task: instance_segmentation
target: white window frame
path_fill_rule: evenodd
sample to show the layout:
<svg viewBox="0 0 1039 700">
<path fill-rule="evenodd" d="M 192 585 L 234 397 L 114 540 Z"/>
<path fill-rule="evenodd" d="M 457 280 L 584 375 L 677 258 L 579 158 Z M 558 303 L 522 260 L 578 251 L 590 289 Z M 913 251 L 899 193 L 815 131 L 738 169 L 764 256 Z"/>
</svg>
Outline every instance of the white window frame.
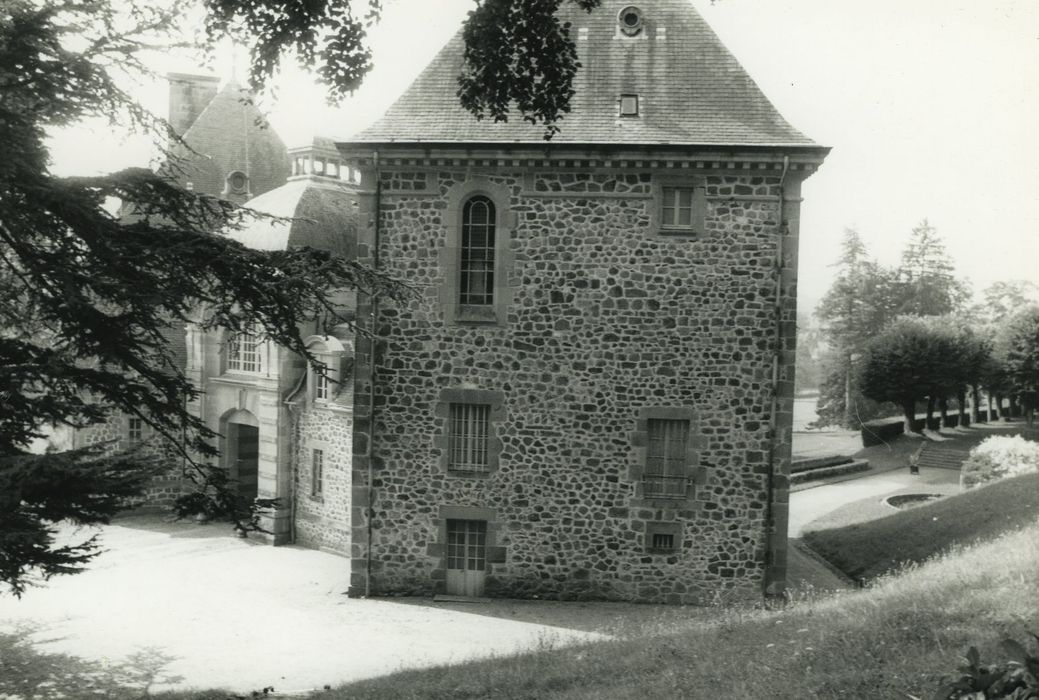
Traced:
<svg viewBox="0 0 1039 700">
<path fill-rule="evenodd" d="M 265 373 L 266 367 L 266 341 L 260 334 L 253 332 L 238 332 L 228 331 L 225 347 L 226 355 L 225 367 L 228 373 L 248 375 L 261 375 Z M 243 346 L 247 348 L 246 352 L 242 351 Z M 245 340 L 244 345 L 241 339 Z"/>
</svg>

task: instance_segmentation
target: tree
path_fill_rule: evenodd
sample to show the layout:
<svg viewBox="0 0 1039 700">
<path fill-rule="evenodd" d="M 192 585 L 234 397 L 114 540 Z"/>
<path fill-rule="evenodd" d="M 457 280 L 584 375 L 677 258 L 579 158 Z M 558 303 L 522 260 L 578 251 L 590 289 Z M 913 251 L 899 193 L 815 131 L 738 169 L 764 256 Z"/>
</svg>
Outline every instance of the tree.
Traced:
<svg viewBox="0 0 1039 700">
<path fill-rule="evenodd" d="M 939 396 L 955 390 L 953 373 L 947 370 L 949 358 L 955 355 L 955 348 L 950 334 L 936 331 L 932 325 L 918 318 L 902 317 L 895 320 L 868 344 L 863 360 L 860 378 L 860 389 L 865 396 L 877 401 L 890 401 L 902 407 L 907 433 L 913 432 L 916 404 L 926 398 Z"/>
<path fill-rule="evenodd" d="M 97 552 L 96 540 L 56 547 L 52 523 L 67 518 L 82 524 L 105 523 L 155 470 L 132 454 L 109 455 L 100 447 L 46 454 L 28 454 L 29 444 L 57 426 L 81 427 L 101 422 L 114 410 L 136 415 L 183 451 L 199 491 L 183 508 L 217 507 L 244 528 L 256 528 L 254 505 L 240 503 L 228 495 L 223 472 L 202 465 L 197 457 L 213 454 L 212 433 L 183 407 L 197 391 L 174 364 L 164 330 L 191 318 L 200 305 L 207 309 L 203 327 L 262 328 L 267 337 L 309 358 L 297 323 L 320 316 L 343 322 L 335 292 L 350 287 L 374 295 L 399 295 L 402 287 L 351 261 L 308 249 L 271 253 L 249 250 L 219 233 L 247 222 L 252 215 L 228 202 L 195 194 L 150 171 L 134 169 L 100 177 L 60 178 L 49 173 L 45 130 L 89 117 L 102 117 L 151 131 L 161 143 L 171 135 L 116 84 L 115 73 L 139 70 L 138 50 L 161 43 L 178 13 L 143 5 L 117 9 L 104 3 L 16 0 L 0 7 L 0 192 L 0 373 L 0 579 L 18 595 L 35 577 L 75 572 Z M 120 220 L 103 207 L 108 198 L 119 198 L 137 213 L 132 221 Z"/>
<path fill-rule="evenodd" d="M 897 312 L 902 315 L 937 316 L 948 314 L 960 309 L 969 296 L 969 287 L 956 278 L 953 263 L 937 230 L 925 218 L 912 232 L 902 255 L 898 273 L 900 304 Z"/>
<path fill-rule="evenodd" d="M 1035 409 L 1039 407 L 1039 306 L 1032 306 L 1022 310 L 1011 318 L 1006 324 L 1002 332 L 997 346 L 999 350 L 998 355 L 1005 374 L 1005 382 L 1021 401 L 1030 427 L 1032 425 Z"/>
<path fill-rule="evenodd" d="M 846 228 L 842 240 L 842 252 L 835 264 L 837 271 L 836 278 L 817 308 L 816 315 L 823 324 L 823 332 L 832 351 L 824 369 L 817 410 L 822 424 L 838 424 L 856 429 L 862 422 L 884 412 L 881 406 L 863 399 L 857 390 L 856 361 L 863 354 L 868 343 L 894 315 L 897 305 L 894 274 L 870 258 L 858 230 Z"/>
<path fill-rule="evenodd" d="M 589 12 L 601 5 L 602 0 L 480 0 L 469 14 L 464 30 L 465 52 L 458 93 L 461 104 L 478 118 L 489 117 L 495 121 L 507 121 L 511 109 L 516 109 L 525 120 L 546 126 L 546 140 L 559 130 L 555 123 L 569 110 L 573 80 L 580 65 L 568 22 L 561 21 L 557 13 L 564 1 Z M 328 87 L 330 99 L 336 102 L 356 89 L 372 66 L 371 54 L 366 45 L 366 28 L 379 19 L 382 0 L 367 0 L 365 16 L 359 18 L 347 0 L 328 0 L 306 3 L 287 3 L 268 0 L 205 0 L 207 34 L 212 42 L 227 35 L 250 48 L 250 86 L 258 92 L 266 88 L 285 56 L 293 54 Z"/>
<path fill-rule="evenodd" d="M 1012 316 L 1019 311 L 1039 301 L 1039 286 L 1027 280 L 1011 280 L 993 283 L 982 292 L 983 303 L 975 309 L 975 313 L 983 319 L 994 322 L 1000 322 Z"/>
</svg>

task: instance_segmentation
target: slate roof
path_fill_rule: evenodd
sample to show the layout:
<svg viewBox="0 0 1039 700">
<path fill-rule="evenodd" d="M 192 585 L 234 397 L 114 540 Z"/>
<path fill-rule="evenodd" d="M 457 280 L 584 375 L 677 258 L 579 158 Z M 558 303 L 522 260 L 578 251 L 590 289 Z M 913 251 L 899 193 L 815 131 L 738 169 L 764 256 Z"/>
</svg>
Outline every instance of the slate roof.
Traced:
<svg viewBox="0 0 1039 700">
<path fill-rule="evenodd" d="M 244 206 L 276 217 L 293 218 L 292 222 L 285 220 L 257 219 L 243 229 L 229 232 L 230 237 L 253 249 L 264 250 L 285 250 L 304 246 L 330 251 L 349 258 L 355 257 L 358 210 L 355 204 L 357 200 L 352 186 L 336 179 L 313 175 L 293 177 L 284 185 L 248 201 Z"/>
<path fill-rule="evenodd" d="M 816 146 L 812 141 L 786 122 L 688 0 L 607 0 L 589 15 L 572 3 L 563 3 L 559 14 L 573 23 L 571 31 L 582 66 L 576 77 L 572 111 L 559 122 L 560 131 L 550 142 L 558 144 L 648 144 Z M 348 140 L 346 144 L 431 142 L 438 143 L 543 143 L 544 127 L 532 125 L 513 113 L 508 122 L 478 121 L 460 107 L 456 95 L 463 54 L 463 42 L 460 30 L 381 119 Z M 641 9 L 645 25 L 637 36 L 626 36 L 619 30 L 618 13 L 632 4 Z M 618 117 L 618 102 L 620 94 L 638 94 L 640 117 Z"/>
<path fill-rule="evenodd" d="M 191 183 L 195 191 L 217 196 L 223 192 L 227 176 L 234 171 L 244 171 L 249 175 L 249 190 L 255 196 L 282 185 L 290 174 L 288 153 L 285 145 L 272 128 L 262 126 L 262 115 L 255 105 L 242 101 L 245 94 L 241 85 L 232 80 L 227 83 L 205 107 L 182 137 L 198 154 L 193 154 L 182 146 L 175 146 L 172 151 L 186 160 L 182 172 L 176 173 L 178 181 Z"/>
</svg>

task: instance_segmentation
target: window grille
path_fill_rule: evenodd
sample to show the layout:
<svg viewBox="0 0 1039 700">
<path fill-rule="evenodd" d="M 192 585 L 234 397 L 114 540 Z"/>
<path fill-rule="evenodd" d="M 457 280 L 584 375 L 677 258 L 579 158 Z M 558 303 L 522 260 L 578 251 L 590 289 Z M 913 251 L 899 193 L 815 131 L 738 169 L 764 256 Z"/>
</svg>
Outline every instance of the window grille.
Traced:
<svg viewBox="0 0 1039 700">
<path fill-rule="evenodd" d="M 323 450 L 319 449 L 312 449 L 312 456 L 311 491 L 311 496 L 320 496 L 323 492 L 323 469 L 324 463 Z"/>
<path fill-rule="evenodd" d="M 143 441 L 144 433 L 144 421 L 140 417 L 132 416 L 128 418 L 128 443 L 130 447 L 134 447 L 138 445 Z"/>
<path fill-rule="evenodd" d="M 448 520 L 447 527 L 447 569 L 478 571 L 486 570 L 486 545 L 487 525 L 486 521 L 470 520 Z"/>
<path fill-rule="evenodd" d="M 644 495 L 652 497 L 681 498 L 685 497 L 687 482 L 686 467 L 689 421 L 683 420 L 649 419 L 647 427 L 648 439 L 647 459 L 644 474 Z"/>
<path fill-rule="evenodd" d="M 674 550 L 674 535 L 669 533 L 654 533 L 652 536 L 652 541 L 651 545 L 654 550 Z"/>
<path fill-rule="evenodd" d="M 327 400 L 330 394 L 329 387 L 330 381 L 327 374 L 328 370 L 324 363 L 319 363 L 319 367 L 313 367 L 312 370 L 314 372 L 315 382 L 314 396 L 316 400 Z"/>
<path fill-rule="evenodd" d="M 260 337 L 256 334 L 248 333 L 234 333 L 228 343 L 227 370 L 233 371 L 257 373 L 261 371 Z"/>
<path fill-rule="evenodd" d="M 693 198 L 693 188 L 663 187 L 663 196 L 662 226 L 666 228 L 690 228 L 692 224 Z"/>
<path fill-rule="evenodd" d="M 477 196 L 468 200 L 463 206 L 460 272 L 460 303 L 464 305 L 493 305 L 494 264 L 495 260 L 495 208 L 491 200 L 483 196 Z"/>
<path fill-rule="evenodd" d="M 453 470 L 483 472 L 489 469 L 488 449 L 490 406 L 485 404 L 463 404 L 451 403 L 450 408 L 448 449 L 449 453 L 448 468 Z"/>
</svg>

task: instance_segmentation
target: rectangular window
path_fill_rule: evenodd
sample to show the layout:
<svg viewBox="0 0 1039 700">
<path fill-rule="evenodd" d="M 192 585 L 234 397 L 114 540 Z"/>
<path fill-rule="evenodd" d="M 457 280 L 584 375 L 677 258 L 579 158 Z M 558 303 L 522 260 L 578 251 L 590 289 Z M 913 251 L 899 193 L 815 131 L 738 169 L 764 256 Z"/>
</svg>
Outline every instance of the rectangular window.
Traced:
<svg viewBox="0 0 1039 700">
<path fill-rule="evenodd" d="M 689 434 L 689 420 L 649 419 L 647 423 L 647 459 L 644 474 L 644 495 L 648 497 L 679 498 L 685 497 L 687 484 L 686 465 Z"/>
<path fill-rule="evenodd" d="M 639 100 L 638 95 L 628 94 L 620 96 L 620 116 L 639 116 Z"/>
<path fill-rule="evenodd" d="M 311 489 L 311 495 L 316 497 L 322 495 L 323 491 L 323 469 L 324 463 L 323 450 L 319 449 L 312 449 L 312 456 Z"/>
<path fill-rule="evenodd" d="M 128 419 L 128 443 L 130 448 L 135 447 L 143 441 L 144 433 L 144 422 L 142 418 L 135 416 L 130 416 Z"/>
<path fill-rule="evenodd" d="M 261 340 L 259 335 L 250 333 L 234 333 L 228 341 L 227 367 L 228 371 L 235 371 L 253 373 L 259 373 L 261 369 L 261 350 L 260 346 Z"/>
<path fill-rule="evenodd" d="M 667 533 L 654 533 L 652 536 L 651 547 L 655 550 L 674 550 L 674 535 Z"/>
<path fill-rule="evenodd" d="M 687 229 L 692 228 L 693 204 L 694 192 L 692 187 L 663 187 L 662 228 L 678 228 Z"/>
<path fill-rule="evenodd" d="M 329 382 L 327 365 L 320 363 L 319 368 L 312 368 L 314 375 L 314 396 L 316 400 L 328 400 L 329 396 Z"/>
<path fill-rule="evenodd" d="M 490 406 L 485 404 L 469 404 L 451 403 L 450 408 L 448 442 L 448 470 L 484 472 L 489 469 L 488 449 Z"/>
</svg>

